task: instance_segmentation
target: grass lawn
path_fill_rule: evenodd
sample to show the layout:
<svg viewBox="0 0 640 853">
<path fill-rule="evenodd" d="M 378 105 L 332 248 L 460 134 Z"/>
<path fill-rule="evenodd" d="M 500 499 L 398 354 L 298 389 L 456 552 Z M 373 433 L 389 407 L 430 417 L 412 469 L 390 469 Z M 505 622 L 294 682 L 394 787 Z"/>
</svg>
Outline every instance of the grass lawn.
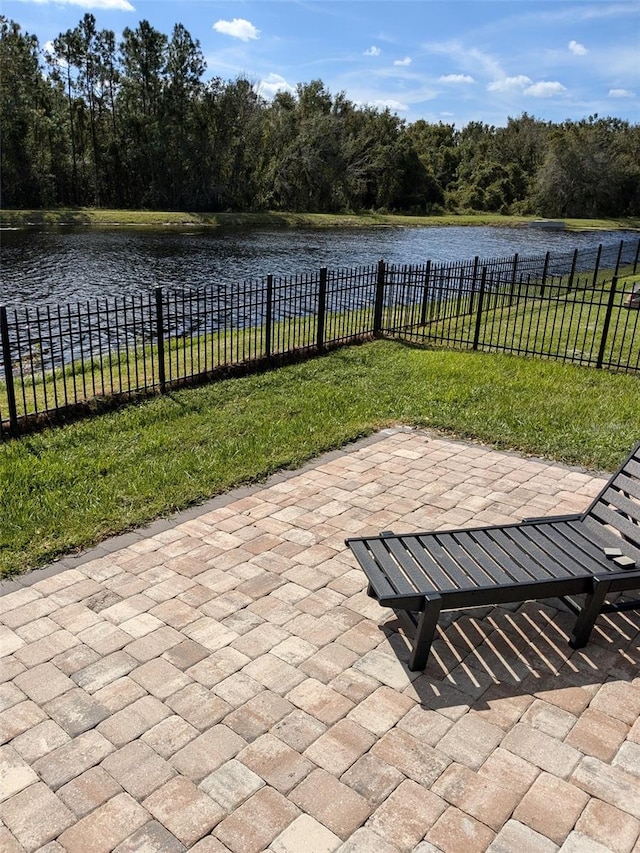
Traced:
<svg viewBox="0 0 640 853">
<path fill-rule="evenodd" d="M 428 216 L 368 213 L 352 214 L 325 214 L 278 212 L 244 213 L 216 213 L 177 211 L 115 210 L 92 208 L 61 208 L 44 210 L 0 210 L 0 225 L 7 227 L 41 226 L 46 225 L 107 227 L 116 226 L 177 227 L 181 226 L 214 228 L 227 227 L 314 228 L 369 227 L 377 225 L 418 227 L 423 226 L 471 225 L 516 226 L 525 224 L 537 218 L 533 216 L 506 216 L 488 213 L 458 214 L 443 214 Z M 601 230 L 640 229 L 640 218 L 621 218 L 603 220 L 567 219 L 564 224 L 568 230 Z"/>
<path fill-rule="evenodd" d="M 242 483 L 259 481 L 278 468 L 296 467 L 315 455 L 394 423 L 424 426 L 458 436 L 601 470 L 613 470 L 639 437 L 640 397 L 637 378 L 551 362 L 492 354 L 430 350 L 389 340 L 339 350 L 320 358 L 257 375 L 231 379 L 200 388 L 179 391 L 94 418 L 0 445 L 0 481 L 3 485 L 0 573 L 23 571 L 137 525 L 195 503 Z"/>
</svg>

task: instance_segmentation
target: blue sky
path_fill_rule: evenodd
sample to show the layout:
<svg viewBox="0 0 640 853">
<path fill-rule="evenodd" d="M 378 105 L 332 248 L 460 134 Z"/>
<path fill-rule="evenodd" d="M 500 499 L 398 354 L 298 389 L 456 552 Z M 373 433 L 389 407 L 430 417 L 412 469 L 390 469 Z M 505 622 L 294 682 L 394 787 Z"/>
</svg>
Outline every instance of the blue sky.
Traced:
<svg viewBox="0 0 640 853">
<path fill-rule="evenodd" d="M 99 28 L 113 29 L 117 35 L 144 19 L 169 36 L 175 23 L 182 23 L 200 43 L 207 63 L 206 77 L 219 76 L 226 80 L 247 75 L 267 98 L 278 89 L 294 89 L 296 84 L 320 78 L 334 95 L 343 90 L 355 103 L 387 107 L 409 121 L 447 122 L 462 127 L 473 119 L 500 126 L 524 112 L 553 122 L 586 117 L 595 113 L 640 122 L 640 2 L 530 0 L 228 0 L 224 2 L 194 0 L 2 0 L 2 13 L 39 37 L 41 46 L 68 28 L 74 27 L 87 10 L 94 14 Z"/>
</svg>

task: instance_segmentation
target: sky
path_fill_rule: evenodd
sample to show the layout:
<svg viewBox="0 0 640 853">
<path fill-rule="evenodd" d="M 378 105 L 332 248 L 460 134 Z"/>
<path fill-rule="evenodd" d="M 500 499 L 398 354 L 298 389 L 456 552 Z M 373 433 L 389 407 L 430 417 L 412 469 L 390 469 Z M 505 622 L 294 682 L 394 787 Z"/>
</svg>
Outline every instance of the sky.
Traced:
<svg viewBox="0 0 640 853">
<path fill-rule="evenodd" d="M 582 119 L 595 114 L 640 123 L 640 2 L 533 0 L 224 0 L 2 0 L 2 14 L 20 24 L 22 29 L 37 36 L 42 48 L 60 33 L 76 26 L 87 11 L 94 15 L 99 29 L 112 29 L 119 37 L 125 27 L 134 28 L 144 19 L 169 37 L 175 23 L 181 23 L 200 44 L 207 66 L 205 78 L 220 77 L 226 81 L 247 76 L 267 99 L 279 90 L 295 91 L 296 84 L 320 79 L 333 95 L 343 91 L 355 104 L 387 108 L 409 122 L 420 119 L 464 126 L 473 120 L 499 126 L 524 113 L 553 122 Z"/>
</svg>

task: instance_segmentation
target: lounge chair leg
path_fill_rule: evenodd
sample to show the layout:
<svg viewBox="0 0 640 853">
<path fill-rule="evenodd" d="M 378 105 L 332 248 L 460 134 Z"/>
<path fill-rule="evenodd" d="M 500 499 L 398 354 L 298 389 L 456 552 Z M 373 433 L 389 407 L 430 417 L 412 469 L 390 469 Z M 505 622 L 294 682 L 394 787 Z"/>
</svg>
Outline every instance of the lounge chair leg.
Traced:
<svg viewBox="0 0 640 853">
<path fill-rule="evenodd" d="M 587 643 L 594 625 L 603 605 L 610 586 L 610 581 L 594 578 L 593 581 L 593 592 L 588 594 L 585 599 L 583 606 L 577 618 L 569 643 L 572 648 L 576 649 L 584 647 Z"/>
<path fill-rule="evenodd" d="M 421 671 L 425 669 L 442 605 L 441 595 L 435 593 L 425 596 L 425 606 L 419 617 L 415 635 L 413 647 L 409 662 L 409 670 L 414 671 Z"/>
</svg>

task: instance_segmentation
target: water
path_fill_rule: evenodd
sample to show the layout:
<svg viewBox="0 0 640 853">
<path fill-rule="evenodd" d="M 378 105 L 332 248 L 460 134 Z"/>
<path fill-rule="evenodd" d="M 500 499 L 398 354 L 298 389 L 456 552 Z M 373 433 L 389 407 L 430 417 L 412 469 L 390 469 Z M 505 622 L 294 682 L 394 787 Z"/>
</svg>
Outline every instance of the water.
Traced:
<svg viewBox="0 0 640 853">
<path fill-rule="evenodd" d="M 600 242 L 607 245 L 623 240 L 632 241 L 638 236 L 629 232 L 570 232 L 541 230 L 536 228 L 454 227 L 418 228 L 377 227 L 347 230 L 248 230 L 237 232 L 166 230 L 52 228 L 2 231 L 2 265 L 0 281 L 0 305 L 17 308 L 66 303 L 136 293 L 160 286 L 186 288 L 227 284 L 274 275 L 300 274 L 326 266 L 332 269 L 371 265 L 381 258 L 396 264 L 421 264 L 429 260 L 441 262 L 480 258 L 544 255 L 547 250 L 554 254 L 596 248 Z"/>
</svg>

